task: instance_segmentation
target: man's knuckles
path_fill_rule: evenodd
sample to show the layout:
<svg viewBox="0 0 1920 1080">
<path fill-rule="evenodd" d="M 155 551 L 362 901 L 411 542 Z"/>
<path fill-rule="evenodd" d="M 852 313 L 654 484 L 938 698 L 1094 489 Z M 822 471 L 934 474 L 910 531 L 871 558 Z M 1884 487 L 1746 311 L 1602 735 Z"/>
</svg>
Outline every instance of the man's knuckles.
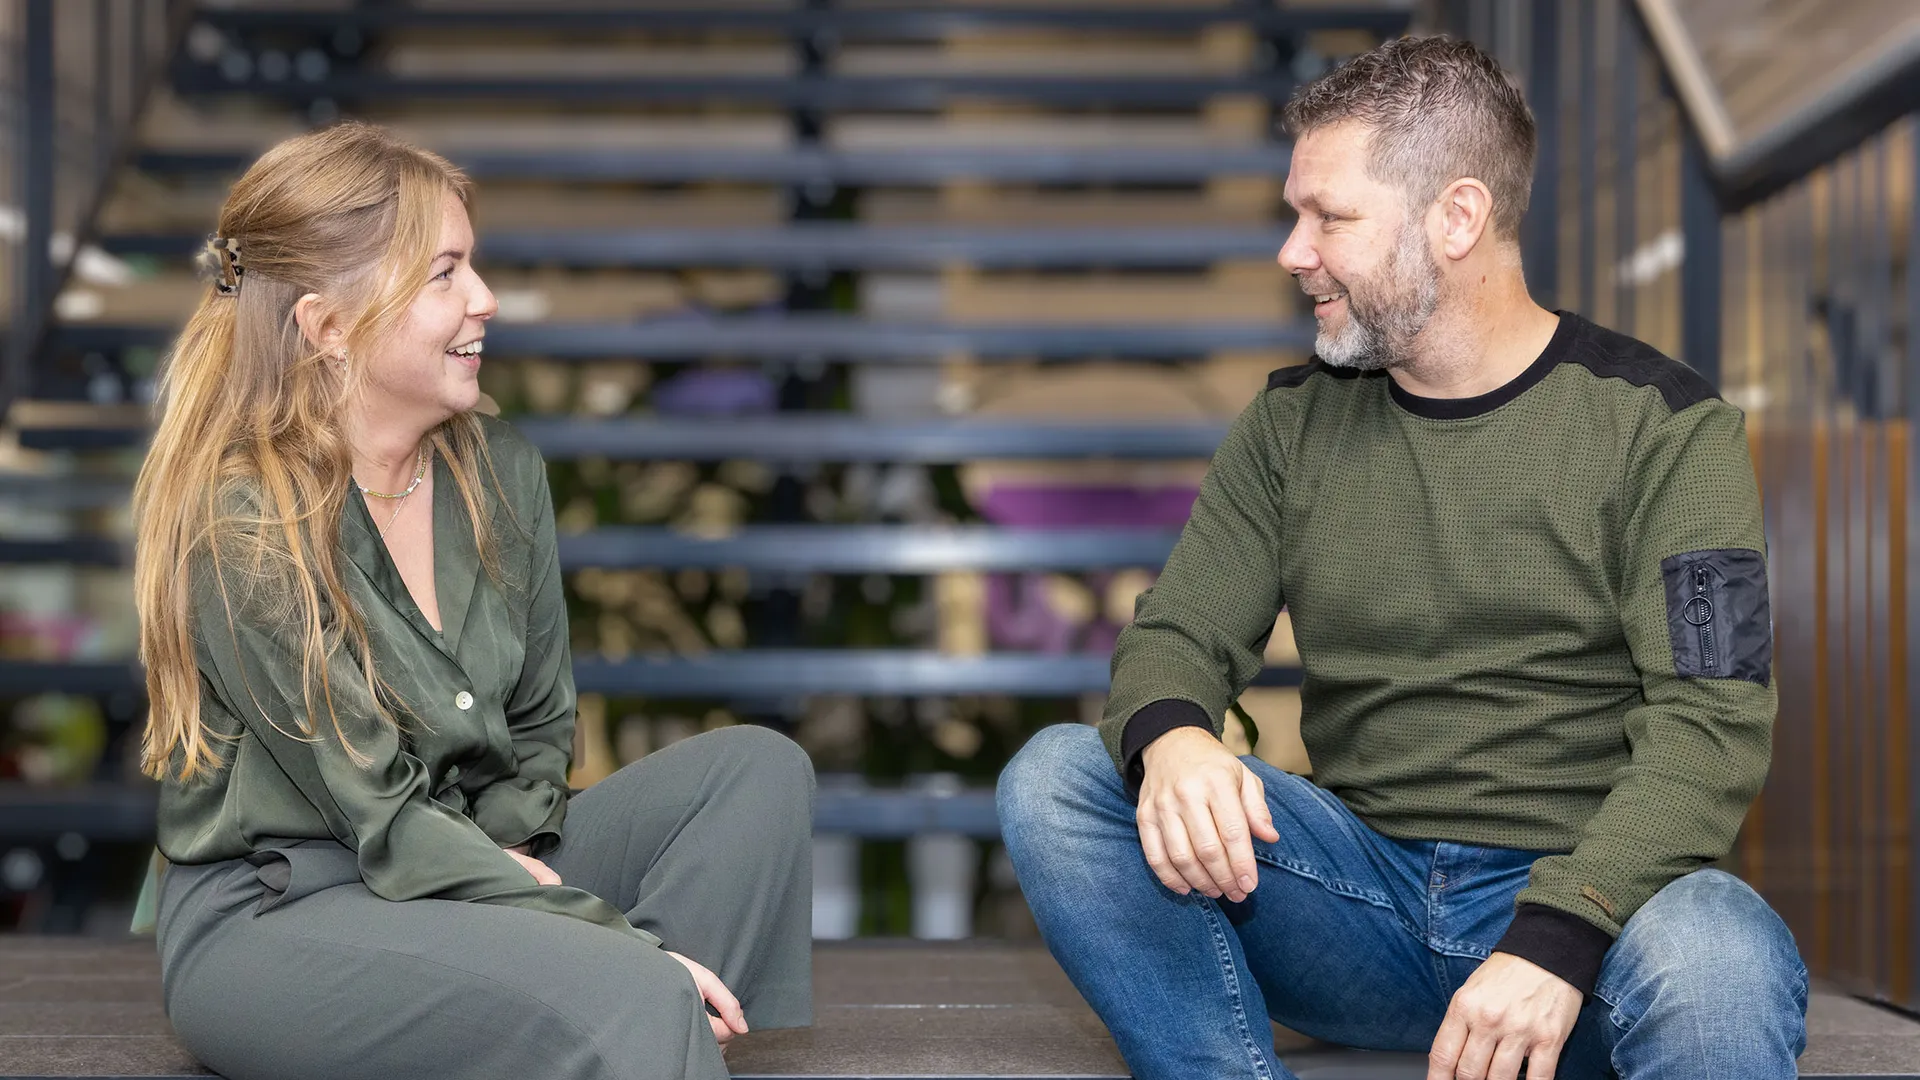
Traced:
<svg viewBox="0 0 1920 1080">
<path fill-rule="evenodd" d="M 1172 794 L 1177 801 L 1185 803 L 1203 803 L 1207 801 L 1213 789 L 1211 783 L 1204 778 L 1196 776 L 1190 776 L 1174 782 Z"/>
</svg>

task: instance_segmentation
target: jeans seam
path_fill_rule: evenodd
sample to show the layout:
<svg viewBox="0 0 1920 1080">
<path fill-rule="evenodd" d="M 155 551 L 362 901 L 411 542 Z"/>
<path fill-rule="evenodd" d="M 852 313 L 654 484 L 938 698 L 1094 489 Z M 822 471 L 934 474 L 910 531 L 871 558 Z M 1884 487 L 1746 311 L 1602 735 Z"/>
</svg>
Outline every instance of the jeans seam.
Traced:
<svg viewBox="0 0 1920 1080">
<path fill-rule="evenodd" d="M 1328 878 L 1311 865 L 1291 860 L 1285 860 L 1255 851 L 1256 862 L 1264 863 L 1312 881 L 1335 895 L 1363 902 L 1390 912 L 1401 927 L 1418 941 L 1422 939 L 1420 932 L 1406 920 L 1403 914 L 1388 895 L 1342 880 Z"/>
<path fill-rule="evenodd" d="M 1256 851 L 1255 856 L 1257 862 L 1262 862 L 1312 880 L 1334 893 L 1367 902 L 1376 906 L 1392 909 L 1391 898 L 1384 894 L 1341 879 L 1331 878 L 1309 864 L 1262 854 Z"/>
<path fill-rule="evenodd" d="M 1234 966 L 1230 945 L 1220 924 L 1221 914 L 1216 904 L 1203 898 L 1201 908 L 1210 933 L 1213 937 L 1224 983 L 1231 1002 L 1234 1023 L 1239 1033 L 1250 1064 L 1257 1075 L 1265 1080 L 1272 1080 L 1272 1073 L 1261 1059 L 1258 1048 L 1254 1041 L 1248 1020 L 1237 968 Z"/>
<path fill-rule="evenodd" d="M 1486 960 L 1492 952 L 1491 948 L 1472 943 L 1448 939 L 1440 939 L 1429 936 L 1425 943 L 1430 950 L 1443 955 L 1472 959 Z"/>
</svg>

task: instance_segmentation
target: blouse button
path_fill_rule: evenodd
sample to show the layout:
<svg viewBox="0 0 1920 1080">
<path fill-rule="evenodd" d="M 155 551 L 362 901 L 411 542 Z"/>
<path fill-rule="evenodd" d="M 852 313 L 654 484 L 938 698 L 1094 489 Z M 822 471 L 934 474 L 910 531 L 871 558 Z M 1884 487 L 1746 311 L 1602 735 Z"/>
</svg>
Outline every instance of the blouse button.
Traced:
<svg viewBox="0 0 1920 1080">
<path fill-rule="evenodd" d="M 457 694 L 454 702 L 457 708 L 463 711 L 470 709 L 474 703 L 474 699 L 471 693 L 463 690 Z"/>
</svg>

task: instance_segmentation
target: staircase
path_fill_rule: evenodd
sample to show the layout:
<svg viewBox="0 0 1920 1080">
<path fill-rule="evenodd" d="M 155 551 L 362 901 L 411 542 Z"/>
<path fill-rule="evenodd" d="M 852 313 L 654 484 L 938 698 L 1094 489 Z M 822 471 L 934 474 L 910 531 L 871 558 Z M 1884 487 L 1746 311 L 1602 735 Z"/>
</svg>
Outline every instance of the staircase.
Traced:
<svg viewBox="0 0 1920 1080">
<path fill-rule="evenodd" d="M 1413 24 L 1409 5 L 1381 1 L 1277 6 L 1245 0 L 1034 0 L 926 8 L 878 2 L 525 3 L 446 0 L 318 5 L 0 0 L 28 88 L 54 86 L 83 104 L 38 117 L 15 101 L 18 161 L 83 141 L 90 152 L 15 186 L 17 252 L 78 250 L 62 268 L 14 259 L 0 437 L 0 708 L 0 920 L 58 932 L 125 925 L 122 899 L 152 840 L 152 790 L 128 766 L 145 704 L 133 654 L 126 511 L 157 360 L 202 289 L 188 268 L 228 182 L 272 142 L 345 115 L 381 121 L 461 164 L 478 181 L 479 268 L 500 299 L 482 378 L 490 402 L 538 446 L 551 464 L 582 695 L 580 782 L 711 723 L 769 723 L 800 738 L 822 769 L 819 867 L 835 882 L 818 935 L 1031 935 L 993 847 L 992 776 L 1032 728 L 1096 711 L 1108 677 L 1102 643 L 1170 548 L 1183 515 L 1155 509 L 1189 492 L 1228 422 L 1274 368 L 1305 359 L 1313 333 L 1273 257 L 1290 225 L 1278 196 L 1288 158 L 1272 116 L 1296 82 Z M 1476 0 L 1442 6 L 1452 28 L 1495 46 L 1527 80 L 1543 119 L 1542 176 L 1526 246 L 1537 293 L 1639 333 L 1713 374 L 1722 372 L 1721 224 L 1780 189 L 1778 172 L 1741 173 L 1738 201 L 1715 203 L 1714 156 L 1684 141 L 1671 92 L 1640 77 L 1662 63 L 1624 0 L 1521 6 Z M 874 1075 L 926 1075 L 922 1027 L 863 1027 L 876 992 L 852 977 L 836 985 L 843 1027 L 751 1060 L 767 1076 L 845 1071 L 848 1050 Z M 1828 990 L 1817 998 L 1805 1076 L 1920 1075 L 1920 1026 Z M 145 968 L 112 951 L 44 956 L 52 981 L 126 969 L 126 1024 L 152 1043 L 135 1073 L 191 1075 L 155 1017 Z M 1282 755 L 1299 672 L 1284 619 L 1246 708 L 1262 754 Z M 909 867 L 957 836 L 981 857 L 959 874 L 971 913 L 935 921 Z M 1036 1030 L 1012 1070 L 1116 1076 L 1104 1036 L 1050 1043 Z M 1421 1076 L 1420 1064 L 1301 1045 L 1301 1076 Z M 0 986 L 0 1035 L 59 1043 L 97 1035 L 14 1015 Z M 1025 986 L 1027 953 L 988 963 L 979 980 Z M 866 978 L 897 960 L 846 952 L 828 963 Z M 1691 260 L 1663 263 L 1654 227 L 1684 234 Z M 35 60 L 57 13 L 69 49 Z M 1126 510 L 1109 519 L 1096 495 L 1119 491 Z M 1633 211 L 1648 169 L 1661 198 Z M 1056 993 L 1066 1022 L 1091 1022 Z"/>
</svg>

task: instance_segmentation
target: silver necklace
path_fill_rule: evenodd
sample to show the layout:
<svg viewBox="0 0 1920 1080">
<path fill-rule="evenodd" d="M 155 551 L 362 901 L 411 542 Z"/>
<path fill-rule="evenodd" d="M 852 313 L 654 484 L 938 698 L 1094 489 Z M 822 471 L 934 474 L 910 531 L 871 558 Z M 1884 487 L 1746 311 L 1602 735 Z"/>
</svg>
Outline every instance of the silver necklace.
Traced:
<svg viewBox="0 0 1920 1080">
<path fill-rule="evenodd" d="M 404 494 L 396 503 L 394 510 L 385 526 L 382 527 L 379 532 L 379 538 L 383 540 L 387 532 L 391 529 L 399 514 L 404 507 L 405 499 Z"/>
</svg>

